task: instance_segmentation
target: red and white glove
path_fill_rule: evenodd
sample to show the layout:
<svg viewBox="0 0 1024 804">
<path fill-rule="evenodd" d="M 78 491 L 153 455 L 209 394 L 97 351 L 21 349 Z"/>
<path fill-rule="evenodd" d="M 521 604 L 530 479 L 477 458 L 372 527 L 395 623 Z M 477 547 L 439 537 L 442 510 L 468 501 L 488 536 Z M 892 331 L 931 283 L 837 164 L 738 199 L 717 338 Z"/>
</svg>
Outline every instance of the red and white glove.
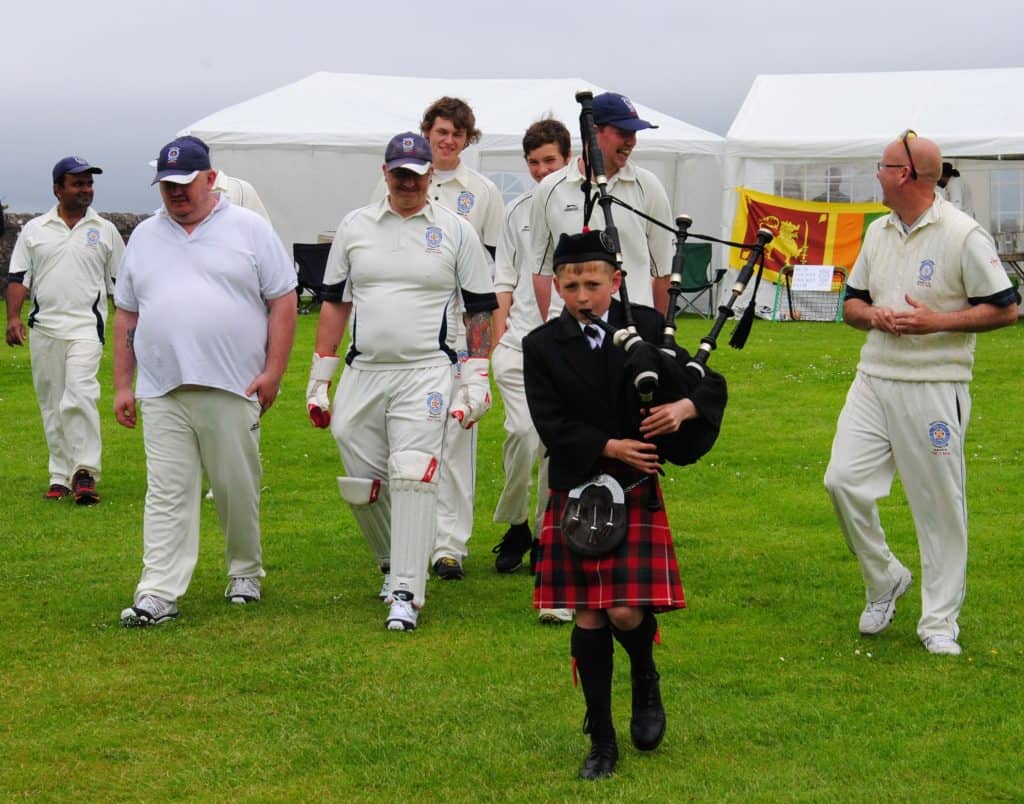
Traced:
<svg viewBox="0 0 1024 804">
<path fill-rule="evenodd" d="M 306 391 L 308 415 L 314 427 L 321 428 L 326 428 L 330 425 L 331 417 L 328 391 L 340 363 L 340 358 L 335 355 L 324 356 L 314 353 L 310 375 Z"/>
<path fill-rule="evenodd" d="M 491 396 L 489 378 L 489 362 L 487 358 L 467 358 L 461 365 L 461 376 L 454 382 L 450 412 L 452 417 L 456 418 L 464 429 L 470 429 L 491 408 Z"/>
</svg>

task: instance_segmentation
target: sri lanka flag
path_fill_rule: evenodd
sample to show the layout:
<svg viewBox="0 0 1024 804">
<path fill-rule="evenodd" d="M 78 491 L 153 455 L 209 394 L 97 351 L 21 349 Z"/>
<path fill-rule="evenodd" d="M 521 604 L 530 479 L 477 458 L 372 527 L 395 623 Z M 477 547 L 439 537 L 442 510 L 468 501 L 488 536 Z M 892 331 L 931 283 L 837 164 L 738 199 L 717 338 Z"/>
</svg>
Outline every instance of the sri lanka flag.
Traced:
<svg viewBox="0 0 1024 804">
<path fill-rule="evenodd" d="M 777 282 L 778 273 L 785 265 L 832 265 L 842 267 L 849 271 L 858 255 L 866 228 L 875 219 L 888 213 L 888 209 L 879 203 L 832 203 L 796 200 L 738 188 L 739 198 L 732 235 L 733 242 L 755 243 L 757 230 L 763 227 L 772 231 L 775 237 L 766 249 L 764 279 Z M 749 257 L 750 249 L 730 251 L 730 266 L 739 270 Z"/>
</svg>

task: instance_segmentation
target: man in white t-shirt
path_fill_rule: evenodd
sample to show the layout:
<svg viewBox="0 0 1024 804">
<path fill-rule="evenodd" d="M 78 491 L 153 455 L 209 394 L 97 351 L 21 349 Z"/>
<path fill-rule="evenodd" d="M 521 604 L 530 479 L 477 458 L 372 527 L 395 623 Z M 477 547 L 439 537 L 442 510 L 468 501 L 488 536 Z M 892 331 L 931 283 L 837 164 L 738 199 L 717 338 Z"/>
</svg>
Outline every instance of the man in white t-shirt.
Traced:
<svg viewBox="0 0 1024 804">
<path fill-rule="evenodd" d="M 531 480 L 534 466 L 542 463 L 543 448 L 527 407 L 523 374 L 522 338 L 543 322 L 536 301 L 530 264 L 530 207 L 534 192 L 532 187 L 512 201 L 506 208 L 504 224 L 495 259 L 495 285 L 499 306 L 495 322 L 495 336 L 498 340 L 491 357 L 494 375 L 504 403 L 506 439 L 503 448 L 505 483 L 494 514 L 494 521 L 510 524 L 501 541 L 494 549 L 496 570 L 503 573 L 514 572 L 522 566 L 524 554 L 530 549 L 533 539 L 529 518 Z M 567 165 L 571 150 L 571 135 L 563 123 L 553 119 L 543 119 L 528 127 L 523 139 L 524 158 L 532 178 L 537 182 Z M 542 516 L 547 498 L 545 471 L 538 471 L 536 522 Z M 544 610 L 542 620 L 554 622 L 569 620 L 572 616 Z"/>
<path fill-rule="evenodd" d="M 925 648 L 932 654 L 960 655 L 958 618 L 966 592 L 967 524 L 964 441 L 971 414 L 971 383 L 976 333 L 1016 323 L 1018 304 L 989 233 L 934 192 L 942 169 L 938 145 L 909 131 L 886 147 L 876 173 L 890 214 L 871 223 L 849 279 L 843 311 L 845 322 L 868 333 L 847 399 L 839 418 L 825 481 L 847 544 L 859 561 L 868 599 L 858 624 L 862 635 L 880 634 L 893 620 L 897 600 L 911 587 L 911 571 L 889 550 L 876 501 L 888 495 L 898 469 L 915 524 L 921 554 L 922 606 L 917 632 Z"/>
<path fill-rule="evenodd" d="M 387 198 L 349 213 L 338 226 L 328 257 L 324 281 L 326 286 L 307 393 L 307 409 L 314 426 L 331 428 L 348 475 L 338 479 L 340 494 L 348 503 L 386 579 L 380 596 L 390 604 L 385 627 L 399 631 L 415 630 L 424 603 L 428 564 L 436 533 L 438 477 L 443 468 L 442 442 L 447 419 L 469 428 L 490 408 L 489 363 L 491 311 L 497 307 L 485 253 L 472 226 L 457 214 L 427 198 L 432 172 L 430 147 L 422 136 L 406 131 L 393 137 L 386 148 L 383 169 L 388 191 Z M 459 380 L 453 385 L 453 367 L 458 357 L 446 339 L 448 312 L 458 302 L 465 313 L 468 354 Z M 336 355 L 350 320 L 352 337 L 331 412 L 327 391 L 342 359 Z"/>
<path fill-rule="evenodd" d="M 637 141 L 637 131 L 658 127 L 641 118 L 628 98 L 618 93 L 606 92 L 593 97 L 593 115 L 597 144 L 603 157 L 609 193 L 651 217 L 671 225 L 672 217 L 666 192 L 659 179 L 650 171 L 628 162 Z M 532 266 L 536 295 L 541 312 L 548 320 L 561 310 L 560 299 L 551 296 L 552 254 L 561 234 L 579 234 L 584 228 L 583 159 L 571 160 L 565 168 L 546 177 L 535 190 L 531 211 Z M 673 252 L 673 233 L 622 208 L 614 207 L 614 218 L 619 234 L 626 285 L 630 302 L 654 307 L 664 314 L 666 310 Z M 590 226 L 604 228 L 602 212 L 596 205 Z M 594 185 L 590 194 L 596 198 L 598 191 Z"/>
<path fill-rule="evenodd" d="M 210 479 L 225 540 L 229 581 L 225 597 L 234 604 L 259 601 L 263 571 L 259 515 L 261 465 L 259 451 L 260 416 L 275 402 L 291 348 L 296 320 L 294 264 L 266 220 L 213 191 L 215 178 L 206 149 L 183 137 L 162 147 L 154 183 L 159 182 L 164 208 L 136 228 L 127 248 L 115 294 L 114 412 L 119 423 L 133 429 L 136 424 L 136 398 L 141 402 L 148 482 L 143 525 L 143 570 L 132 605 L 120 613 L 123 626 L 156 625 L 179 616 L 176 601 L 187 590 L 198 556 L 201 467 Z"/>
<path fill-rule="evenodd" d="M 73 493 L 75 502 L 84 506 L 100 502 L 95 486 L 101 472 L 101 437 L 98 407 L 100 387 L 97 375 L 105 338 L 109 294 L 113 294 L 113 280 L 124 252 L 124 243 L 116 227 L 93 210 L 93 176 L 103 171 L 78 157 L 66 157 L 53 166 L 52 177 L 57 204 L 48 212 L 26 223 L 18 238 L 11 258 L 9 282 L 6 292 L 7 312 L 6 342 L 13 347 L 24 343 L 28 334 L 20 315 L 23 302 L 31 294 L 32 308 L 29 315 L 31 366 L 49 453 L 49 487 L 43 497 L 56 501 Z"/>
</svg>

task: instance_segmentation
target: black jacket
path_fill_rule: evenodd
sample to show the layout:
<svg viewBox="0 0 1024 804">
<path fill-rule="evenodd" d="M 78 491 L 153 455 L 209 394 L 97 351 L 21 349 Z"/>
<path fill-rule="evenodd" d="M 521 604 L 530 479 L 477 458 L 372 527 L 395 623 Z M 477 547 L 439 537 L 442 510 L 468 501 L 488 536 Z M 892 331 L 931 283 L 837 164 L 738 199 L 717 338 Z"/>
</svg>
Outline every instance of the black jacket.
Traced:
<svg viewBox="0 0 1024 804">
<path fill-rule="evenodd" d="M 561 316 L 532 331 L 523 340 L 525 387 L 532 419 L 549 455 L 549 482 L 551 489 L 571 489 L 599 472 L 598 466 L 605 443 L 612 438 L 639 438 L 640 404 L 627 369 L 625 351 L 611 343 L 611 337 L 606 334 L 601 350 L 592 351 L 576 320 L 564 309 Z M 690 396 L 700 413 L 700 418 L 683 424 L 677 435 L 680 439 L 700 444 L 695 453 L 704 454 L 717 436 L 726 401 L 725 379 L 708 370 L 708 376 L 687 393 L 675 397 Z M 638 332 L 648 343 L 661 343 L 665 319 L 652 308 L 633 304 L 632 311 Z M 613 301 L 607 321 L 617 329 L 625 325 L 621 302 Z M 678 361 L 684 364 L 690 359 L 685 350 L 679 349 Z"/>
</svg>

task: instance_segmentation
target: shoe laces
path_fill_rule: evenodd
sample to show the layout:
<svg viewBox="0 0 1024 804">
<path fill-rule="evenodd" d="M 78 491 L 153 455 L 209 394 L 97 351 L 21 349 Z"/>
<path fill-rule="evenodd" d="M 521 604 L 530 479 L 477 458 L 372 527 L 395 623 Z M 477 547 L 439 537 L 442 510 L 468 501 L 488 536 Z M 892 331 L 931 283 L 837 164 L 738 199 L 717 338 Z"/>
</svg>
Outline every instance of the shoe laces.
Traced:
<svg viewBox="0 0 1024 804">
<path fill-rule="evenodd" d="M 230 596 L 259 597 L 259 586 L 253 578 L 247 577 L 235 577 L 231 579 Z"/>
<path fill-rule="evenodd" d="M 170 603 L 154 596 L 146 594 L 142 596 L 136 604 L 135 608 L 143 611 L 150 616 L 157 617 L 171 608 Z"/>
</svg>

